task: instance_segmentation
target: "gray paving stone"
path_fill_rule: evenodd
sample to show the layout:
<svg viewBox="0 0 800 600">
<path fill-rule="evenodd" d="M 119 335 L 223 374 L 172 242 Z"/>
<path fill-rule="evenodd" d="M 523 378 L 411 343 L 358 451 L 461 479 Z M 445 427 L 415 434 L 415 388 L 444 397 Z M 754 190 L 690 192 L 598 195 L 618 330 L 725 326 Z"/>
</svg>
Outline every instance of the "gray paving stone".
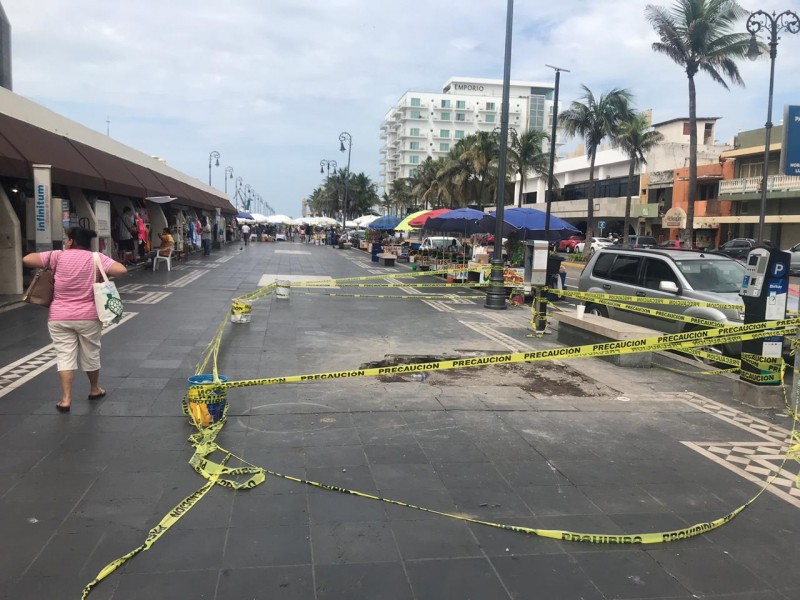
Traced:
<svg viewBox="0 0 800 600">
<path fill-rule="evenodd" d="M 481 558 L 466 558 L 464 559 L 448 559 L 429 561 L 409 561 L 407 565 L 408 575 L 416 598 L 420 600 L 434 600 L 447 597 L 454 598 L 485 598 L 502 599 L 511 597 L 505 589 L 488 560 Z"/>
</svg>

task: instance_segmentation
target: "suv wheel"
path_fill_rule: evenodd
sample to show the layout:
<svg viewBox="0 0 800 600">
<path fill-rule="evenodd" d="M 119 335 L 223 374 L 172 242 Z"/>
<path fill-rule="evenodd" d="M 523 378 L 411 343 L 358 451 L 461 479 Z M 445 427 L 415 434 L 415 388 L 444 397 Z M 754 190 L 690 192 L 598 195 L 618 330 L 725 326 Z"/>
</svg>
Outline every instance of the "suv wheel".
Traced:
<svg viewBox="0 0 800 600">
<path fill-rule="evenodd" d="M 605 306 L 595 304 L 591 304 L 587 306 L 586 311 L 589 315 L 590 314 L 603 317 L 608 318 L 608 312 Z"/>
</svg>

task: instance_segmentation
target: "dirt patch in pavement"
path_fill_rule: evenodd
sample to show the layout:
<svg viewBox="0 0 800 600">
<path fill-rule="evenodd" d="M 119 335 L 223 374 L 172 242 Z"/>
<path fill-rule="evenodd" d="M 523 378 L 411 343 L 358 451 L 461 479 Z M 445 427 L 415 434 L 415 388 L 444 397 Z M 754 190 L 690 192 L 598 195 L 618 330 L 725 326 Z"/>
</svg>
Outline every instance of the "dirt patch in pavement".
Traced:
<svg viewBox="0 0 800 600">
<path fill-rule="evenodd" d="M 416 383 L 443 386 L 509 386 L 518 387 L 531 394 L 546 396 L 569 396 L 573 397 L 602 396 L 616 393 L 609 388 L 598 383 L 570 366 L 556 362 L 519 363 L 482 366 L 426 372 L 427 378 Z M 362 364 L 360 368 L 365 369 L 442 361 L 486 355 L 482 352 L 466 352 L 458 355 L 387 355 L 383 360 Z M 402 373 L 376 376 L 378 380 L 387 383 L 415 381 L 414 376 L 418 373 Z"/>
</svg>

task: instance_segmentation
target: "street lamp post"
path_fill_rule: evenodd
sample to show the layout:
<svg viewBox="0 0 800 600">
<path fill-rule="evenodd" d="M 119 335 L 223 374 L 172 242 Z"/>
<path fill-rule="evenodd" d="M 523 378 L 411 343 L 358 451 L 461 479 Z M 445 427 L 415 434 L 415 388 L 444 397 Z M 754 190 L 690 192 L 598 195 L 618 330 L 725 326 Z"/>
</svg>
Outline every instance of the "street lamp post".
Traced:
<svg viewBox="0 0 800 600">
<path fill-rule="evenodd" d="M 348 211 L 348 193 L 350 169 L 350 164 L 352 141 L 352 135 L 345 131 L 339 135 L 340 147 L 340 151 L 343 152 L 347 149 L 348 155 L 348 158 L 345 177 L 345 184 L 343 210 L 343 228 L 347 229 L 346 226 Z M 347 148 L 345 147 L 345 140 L 347 143 Z"/>
<path fill-rule="evenodd" d="M 235 206 L 238 213 L 239 210 L 239 200 L 241 197 L 241 192 L 243 184 L 243 179 L 241 176 L 237 176 L 235 180 L 235 194 L 234 192 Z"/>
<path fill-rule="evenodd" d="M 551 209 L 554 181 L 554 166 L 556 146 L 556 142 L 558 111 L 559 86 L 560 82 L 560 72 L 571 72 L 562 68 L 550 65 L 544 65 L 555 70 L 555 80 L 553 110 L 551 133 L 548 178 L 548 184 L 546 198 L 545 239 L 550 243 L 549 236 L 551 213 Z"/>
<path fill-rule="evenodd" d="M 507 0 L 507 13 L 505 39 L 504 74 L 502 90 L 501 125 L 498 171 L 499 175 L 496 196 L 495 216 L 496 222 L 494 248 L 489 285 L 484 306 L 490 309 L 503 310 L 507 309 L 504 285 L 504 265 L 502 255 L 502 246 L 504 218 L 505 186 L 506 161 L 507 157 L 510 84 L 510 71 L 512 40 L 513 10 L 513 0 Z"/>
<path fill-rule="evenodd" d="M 251 207 L 251 195 L 253 190 L 249 184 L 246 184 L 244 188 L 245 196 L 245 210 L 250 213 Z"/>
<path fill-rule="evenodd" d="M 768 166 L 770 149 L 772 122 L 772 111 L 774 84 L 774 72 L 778 41 L 778 32 L 785 31 L 796 35 L 800 30 L 800 19 L 796 13 L 787 10 L 779 14 L 758 10 L 750 14 L 746 24 L 747 30 L 751 35 L 748 57 L 754 61 L 761 54 L 756 38 L 756 34 L 763 30 L 768 30 L 770 37 L 769 45 L 770 51 L 770 73 L 767 120 L 765 126 L 765 147 L 764 160 L 762 168 L 761 197 L 758 231 L 758 241 L 763 243 L 767 193 Z"/>
<path fill-rule="evenodd" d="M 226 196 L 228 192 L 227 189 L 227 180 L 229 179 L 233 179 L 233 173 L 234 171 L 232 167 L 228 166 L 225 169 L 225 190 Z"/>
<path fill-rule="evenodd" d="M 327 170 L 327 177 L 330 178 L 332 169 L 335 176 L 338 163 L 334 160 L 330 160 L 322 159 L 320 162 L 320 172 L 321 174 L 325 173 L 326 168 Z M 339 188 L 337 184 L 335 186 L 337 193 L 337 205 L 340 198 Z"/>
<path fill-rule="evenodd" d="M 214 149 L 209 155 L 209 186 L 211 186 L 211 180 L 212 160 L 215 161 L 215 166 L 219 167 L 219 163 L 220 153 Z"/>
</svg>

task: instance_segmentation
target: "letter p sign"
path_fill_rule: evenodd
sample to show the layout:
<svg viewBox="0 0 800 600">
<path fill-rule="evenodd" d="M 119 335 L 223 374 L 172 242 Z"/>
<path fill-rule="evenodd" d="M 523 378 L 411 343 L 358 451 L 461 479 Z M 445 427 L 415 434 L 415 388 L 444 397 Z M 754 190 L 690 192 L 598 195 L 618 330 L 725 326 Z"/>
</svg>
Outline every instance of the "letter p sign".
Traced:
<svg viewBox="0 0 800 600">
<path fill-rule="evenodd" d="M 772 276 L 777 277 L 783 277 L 786 272 L 786 265 L 782 262 L 776 262 L 773 266 L 772 272 Z"/>
</svg>

